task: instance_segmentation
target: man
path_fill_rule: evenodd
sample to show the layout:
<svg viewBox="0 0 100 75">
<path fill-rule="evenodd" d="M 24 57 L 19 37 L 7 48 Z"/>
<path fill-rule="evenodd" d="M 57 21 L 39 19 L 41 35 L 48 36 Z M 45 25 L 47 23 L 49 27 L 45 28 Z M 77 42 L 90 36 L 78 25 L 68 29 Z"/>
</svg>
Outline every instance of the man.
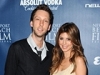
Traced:
<svg viewBox="0 0 100 75">
<path fill-rule="evenodd" d="M 33 10 L 31 16 L 30 21 L 30 25 L 32 28 L 32 32 L 28 38 L 27 39 L 23 39 L 16 42 L 11 45 L 9 49 L 7 58 L 5 66 L 5 75 L 49 75 L 49 71 L 52 59 L 52 53 L 53 45 L 49 43 L 44 41 L 46 33 L 49 31 L 50 31 L 52 23 L 53 23 L 53 14 L 49 7 L 47 5 L 43 4 L 38 6 L 37 5 L 36 9 Z M 40 51 L 42 52 L 41 55 L 38 55 L 39 50 Z"/>
</svg>

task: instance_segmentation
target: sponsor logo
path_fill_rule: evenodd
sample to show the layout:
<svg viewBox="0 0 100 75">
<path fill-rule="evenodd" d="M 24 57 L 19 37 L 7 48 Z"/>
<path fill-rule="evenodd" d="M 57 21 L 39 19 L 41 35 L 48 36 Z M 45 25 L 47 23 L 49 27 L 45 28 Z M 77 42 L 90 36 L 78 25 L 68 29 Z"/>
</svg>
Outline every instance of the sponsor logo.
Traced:
<svg viewBox="0 0 100 75">
<path fill-rule="evenodd" d="M 10 29 L 10 24 L 0 24 L 0 42 L 11 42 Z"/>
<path fill-rule="evenodd" d="M 98 56 L 94 58 L 94 63 L 93 61 L 94 65 L 100 65 L 100 56 Z"/>
<path fill-rule="evenodd" d="M 100 8 L 100 4 L 85 4 L 85 8 Z"/>
<path fill-rule="evenodd" d="M 49 6 L 51 10 L 57 10 L 60 4 L 61 6 L 62 4 L 62 0 L 21 0 L 20 2 L 20 6 L 23 6 L 25 9 L 25 11 L 32 10 L 34 10 L 36 6 L 41 4 L 45 4 Z"/>
<path fill-rule="evenodd" d="M 100 24 L 96 23 L 98 24 L 93 24 L 92 31 L 92 43 L 99 43 L 100 41 Z"/>
<path fill-rule="evenodd" d="M 47 34 L 46 39 L 47 41 L 53 43 L 51 44 L 55 44 L 55 40 L 56 34 L 60 26 L 60 24 L 54 24 L 51 26 L 53 26 L 50 33 L 48 33 L 48 36 Z"/>
</svg>

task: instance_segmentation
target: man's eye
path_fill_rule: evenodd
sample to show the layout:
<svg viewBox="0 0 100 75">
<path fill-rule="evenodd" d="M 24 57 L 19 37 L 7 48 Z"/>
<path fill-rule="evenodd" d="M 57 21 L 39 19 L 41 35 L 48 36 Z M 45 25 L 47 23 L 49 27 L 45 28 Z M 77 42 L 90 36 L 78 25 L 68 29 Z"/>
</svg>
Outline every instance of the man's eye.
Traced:
<svg viewBox="0 0 100 75">
<path fill-rule="evenodd" d="M 39 18 L 36 18 L 36 20 L 39 20 Z"/>
<path fill-rule="evenodd" d="M 48 21 L 46 20 L 44 21 L 48 23 Z"/>
</svg>

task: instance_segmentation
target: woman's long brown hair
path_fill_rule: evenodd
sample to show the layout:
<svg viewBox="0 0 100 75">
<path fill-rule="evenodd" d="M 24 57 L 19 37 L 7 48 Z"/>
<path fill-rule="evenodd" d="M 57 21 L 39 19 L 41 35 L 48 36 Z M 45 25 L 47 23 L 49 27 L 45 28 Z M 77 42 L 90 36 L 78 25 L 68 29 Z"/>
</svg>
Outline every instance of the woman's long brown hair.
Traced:
<svg viewBox="0 0 100 75">
<path fill-rule="evenodd" d="M 50 69 L 50 71 L 51 75 L 56 71 L 64 58 L 64 56 L 63 52 L 60 47 L 59 44 L 59 37 L 61 33 L 67 33 L 71 38 L 71 40 L 73 44 L 73 49 L 71 53 L 73 54 L 70 58 L 70 60 L 69 61 L 74 64 L 75 67 L 74 68 L 72 72 L 74 72 L 76 68 L 75 58 L 78 57 L 78 56 L 83 58 L 84 62 L 86 62 L 86 59 L 84 54 L 84 50 L 82 46 L 80 36 L 80 32 L 78 28 L 74 23 L 70 22 L 71 23 L 66 23 L 61 26 L 58 31 L 56 37 L 55 47 L 53 48 L 53 52 L 52 65 Z"/>
</svg>

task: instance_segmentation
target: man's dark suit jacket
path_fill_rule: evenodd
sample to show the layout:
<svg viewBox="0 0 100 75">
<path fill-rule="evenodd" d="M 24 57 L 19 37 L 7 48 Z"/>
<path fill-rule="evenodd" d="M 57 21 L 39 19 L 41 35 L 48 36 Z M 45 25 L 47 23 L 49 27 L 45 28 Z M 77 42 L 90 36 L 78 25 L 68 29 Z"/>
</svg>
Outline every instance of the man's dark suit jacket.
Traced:
<svg viewBox="0 0 100 75">
<path fill-rule="evenodd" d="M 54 46 L 51 44 L 47 42 L 46 41 L 46 45 L 49 51 L 47 51 L 47 55 L 45 59 L 42 61 L 40 61 L 38 56 L 37 54 L 33 52 L 31 48 L 27 42 L 27 40 L 25 39 L 18 41 L 12 44 L 9 49 L 6 62 L 5 67 L 5 75 L 49 75 L 49 71 L 51 63 L 52 57 L 52 50 Z"/>
</svg>

